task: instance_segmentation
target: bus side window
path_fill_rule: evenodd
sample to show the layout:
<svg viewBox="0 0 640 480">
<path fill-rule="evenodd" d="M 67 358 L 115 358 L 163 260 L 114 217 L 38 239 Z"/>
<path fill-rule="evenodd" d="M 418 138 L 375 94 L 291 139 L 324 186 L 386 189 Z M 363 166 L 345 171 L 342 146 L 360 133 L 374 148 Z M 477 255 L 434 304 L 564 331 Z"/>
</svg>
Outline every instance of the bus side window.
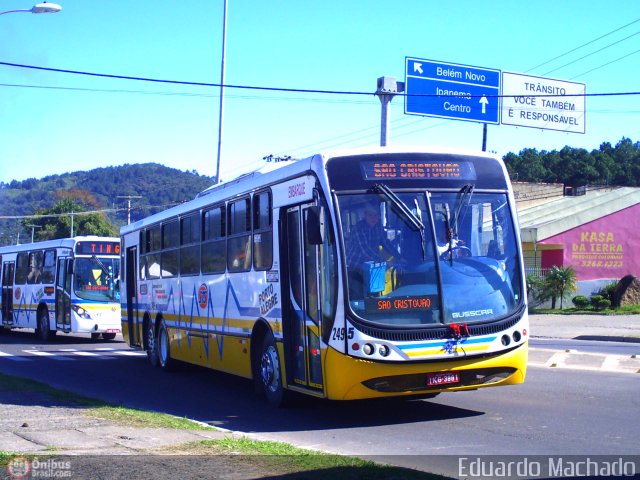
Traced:
<svg viewBox="0 0 640 480">
<path fill-rule="evenodd" d="M 227 214 L 228 218 L 227 265 L 228 271 L 248 271 L 251 267 L 251 211 L 249 198 L 245 198 L 234 202 L 229 203 Z"/>
<path fill-rule="evenodd" d="M 27 283 L 27 278 L 29 274 L 30 270 L 29 261 L 29 256 L 27 252 L 23 253 L 18 253 L 17 255 L 15 277 L 15 284 L 20 285 Z"/>
<path fill-rule="evenodd" d="M 202 272 L 206 274 L 217 273 L 224 273 L 226 269 L 226 209 L 224 205 L 220 205 L 202 213 L 202 235 L 201 264 Z"/>
<path fill-rule="evenodd" d="M 267 191 L 254 194 L 253 201 L 253 212 L 254 216 L 253 227 L 253 236 L 254 270 L 268 270 L 272 268 L 273 253 L 272 210 L 272 200 L 270 191 Z"/>
<path fill-rule="evenodd" d="M 55 276 L 55 250 L 48 250 L 44 252 L 44 257 L 43 276 L 42 281 L 46 284 L 53 284 Z"/>
</svg>

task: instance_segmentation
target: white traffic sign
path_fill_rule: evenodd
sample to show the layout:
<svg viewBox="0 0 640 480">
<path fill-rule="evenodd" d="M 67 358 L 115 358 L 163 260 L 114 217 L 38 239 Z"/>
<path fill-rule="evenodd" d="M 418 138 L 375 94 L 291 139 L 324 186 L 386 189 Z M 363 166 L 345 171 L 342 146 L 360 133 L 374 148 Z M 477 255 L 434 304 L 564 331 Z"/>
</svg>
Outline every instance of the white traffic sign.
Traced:
<svg viewBox="0 0 640 480">
<path fill-rule="evenodd" d="M 585 84 L 508 72 L 502 72 L 502 112 L 501 116 L 502 124 L 585 134 L 586 107 L 585 97 L 586 89 Z"/>
</svg>

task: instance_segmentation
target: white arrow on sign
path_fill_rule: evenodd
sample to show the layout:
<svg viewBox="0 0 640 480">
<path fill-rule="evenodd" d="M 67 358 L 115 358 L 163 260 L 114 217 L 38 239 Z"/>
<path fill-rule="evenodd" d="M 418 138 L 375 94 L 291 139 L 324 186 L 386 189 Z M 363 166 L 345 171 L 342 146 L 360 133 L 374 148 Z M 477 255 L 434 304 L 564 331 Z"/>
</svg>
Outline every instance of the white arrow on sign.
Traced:
<svg viewBox="0 0 640 480">
<path fill-rule="evenodd" d="M 423 72 L 422 68 L 422 63 L 420 63 L 414 62 L 414 72 L 418 71 L 421 75 Z"/>
<path fill-rule="evenodd" d="M 482 114 L 486 114 L 486 107 L 489 103 L 489 102 L 485 95 L 482 95 L 481 100 L 480 98 L 479 103 L 481 103 L 482 107 Z"/>
</svg>

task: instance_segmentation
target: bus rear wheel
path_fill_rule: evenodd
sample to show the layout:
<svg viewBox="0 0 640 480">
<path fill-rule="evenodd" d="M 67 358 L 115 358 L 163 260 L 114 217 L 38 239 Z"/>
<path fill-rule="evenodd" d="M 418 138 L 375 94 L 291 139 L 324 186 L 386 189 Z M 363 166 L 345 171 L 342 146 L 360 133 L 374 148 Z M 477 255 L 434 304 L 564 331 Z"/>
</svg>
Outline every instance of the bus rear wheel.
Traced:
<svg viewBox="0 0 640 480">
<path fill-rule="evenodd" d="M 158 327 L 157 342 L 158 360 L 159 366 L 163 369 L 168 371 L 172 369 L 174 365 L 174 361 L 171 357 L 170 348 L 170 342 L 167 328 L 162 321 Z"/>
<path fill-rule="evenodd" d="M 116 335 L 116 333 L 102 333 L 102 338 L 105 340 L 111 340 L 115 339 Z"/>
<path fill-rule="evenodd" d="M 271 332 L 267 332 L 262 343 L 262 351 L 260 359 L 259 374 L 263 392 L 268 402 L 273 406 L 278 407 L 285 405 L 287 398 L 287 392 L 284 391 L 281 373 L 279 354 L 275 340 Z"/>
</svg>

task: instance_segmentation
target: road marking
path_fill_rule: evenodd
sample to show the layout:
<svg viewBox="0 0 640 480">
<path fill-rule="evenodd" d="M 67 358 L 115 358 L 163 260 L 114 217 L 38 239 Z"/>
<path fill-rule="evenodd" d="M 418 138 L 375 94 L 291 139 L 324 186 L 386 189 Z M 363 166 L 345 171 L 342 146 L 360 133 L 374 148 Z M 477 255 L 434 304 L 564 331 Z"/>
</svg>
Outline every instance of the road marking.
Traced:
<svg viewBox="0 0 640 480">
<path fill-rule="evenodd" d="M 620 355 L 600 353 L 584 352 L 573 350 L 565 350 L 561 351 L 549 349 L 539 349 L 530 349 L 530 360 L 527 365 L 534 367 L 594 371 L 601 371 L 623 373 L 640 373 L 640 358 L 636 355 Z"/>
<path fill-rule="evenodd" d="M 92 358 L 103 360 L 115 359 L 120 356 L 142 357 L 146 357 L 147 353 L 143 351 L 129 350 L 119 350 L 112 348 L 103 348 L 98 351 L 83 351 L 76 349 L 60 349 L 53 351 L 47 351 L 30 349 L 22 350 L 25 355 L 18 355 L 0 351 L 0 358 L 5 358 L 12 361 L 33 361 L 35 357 L 45 358 L 62 361 L 73 361 L 79 357 Z"/>
<path fill-rule="evenodd" d="M 58 354 L 46 351 L 32 350 L 23 350 L 23 352 L 33 355 L 38 356 L 51 358 L 55 360 L 65 361 L 69 361 L 73 359 L 70 358 L 62 355 L 58 355 Z"/>
<path fill-rule="evenodd" d="M 14 355 L 9 353 L 3 352 L 0 351 L 0 357 L 5 358 L 12 361 L 31 361 L 31 359 L 27 357 L 19 356 Z"/>
</svg>

